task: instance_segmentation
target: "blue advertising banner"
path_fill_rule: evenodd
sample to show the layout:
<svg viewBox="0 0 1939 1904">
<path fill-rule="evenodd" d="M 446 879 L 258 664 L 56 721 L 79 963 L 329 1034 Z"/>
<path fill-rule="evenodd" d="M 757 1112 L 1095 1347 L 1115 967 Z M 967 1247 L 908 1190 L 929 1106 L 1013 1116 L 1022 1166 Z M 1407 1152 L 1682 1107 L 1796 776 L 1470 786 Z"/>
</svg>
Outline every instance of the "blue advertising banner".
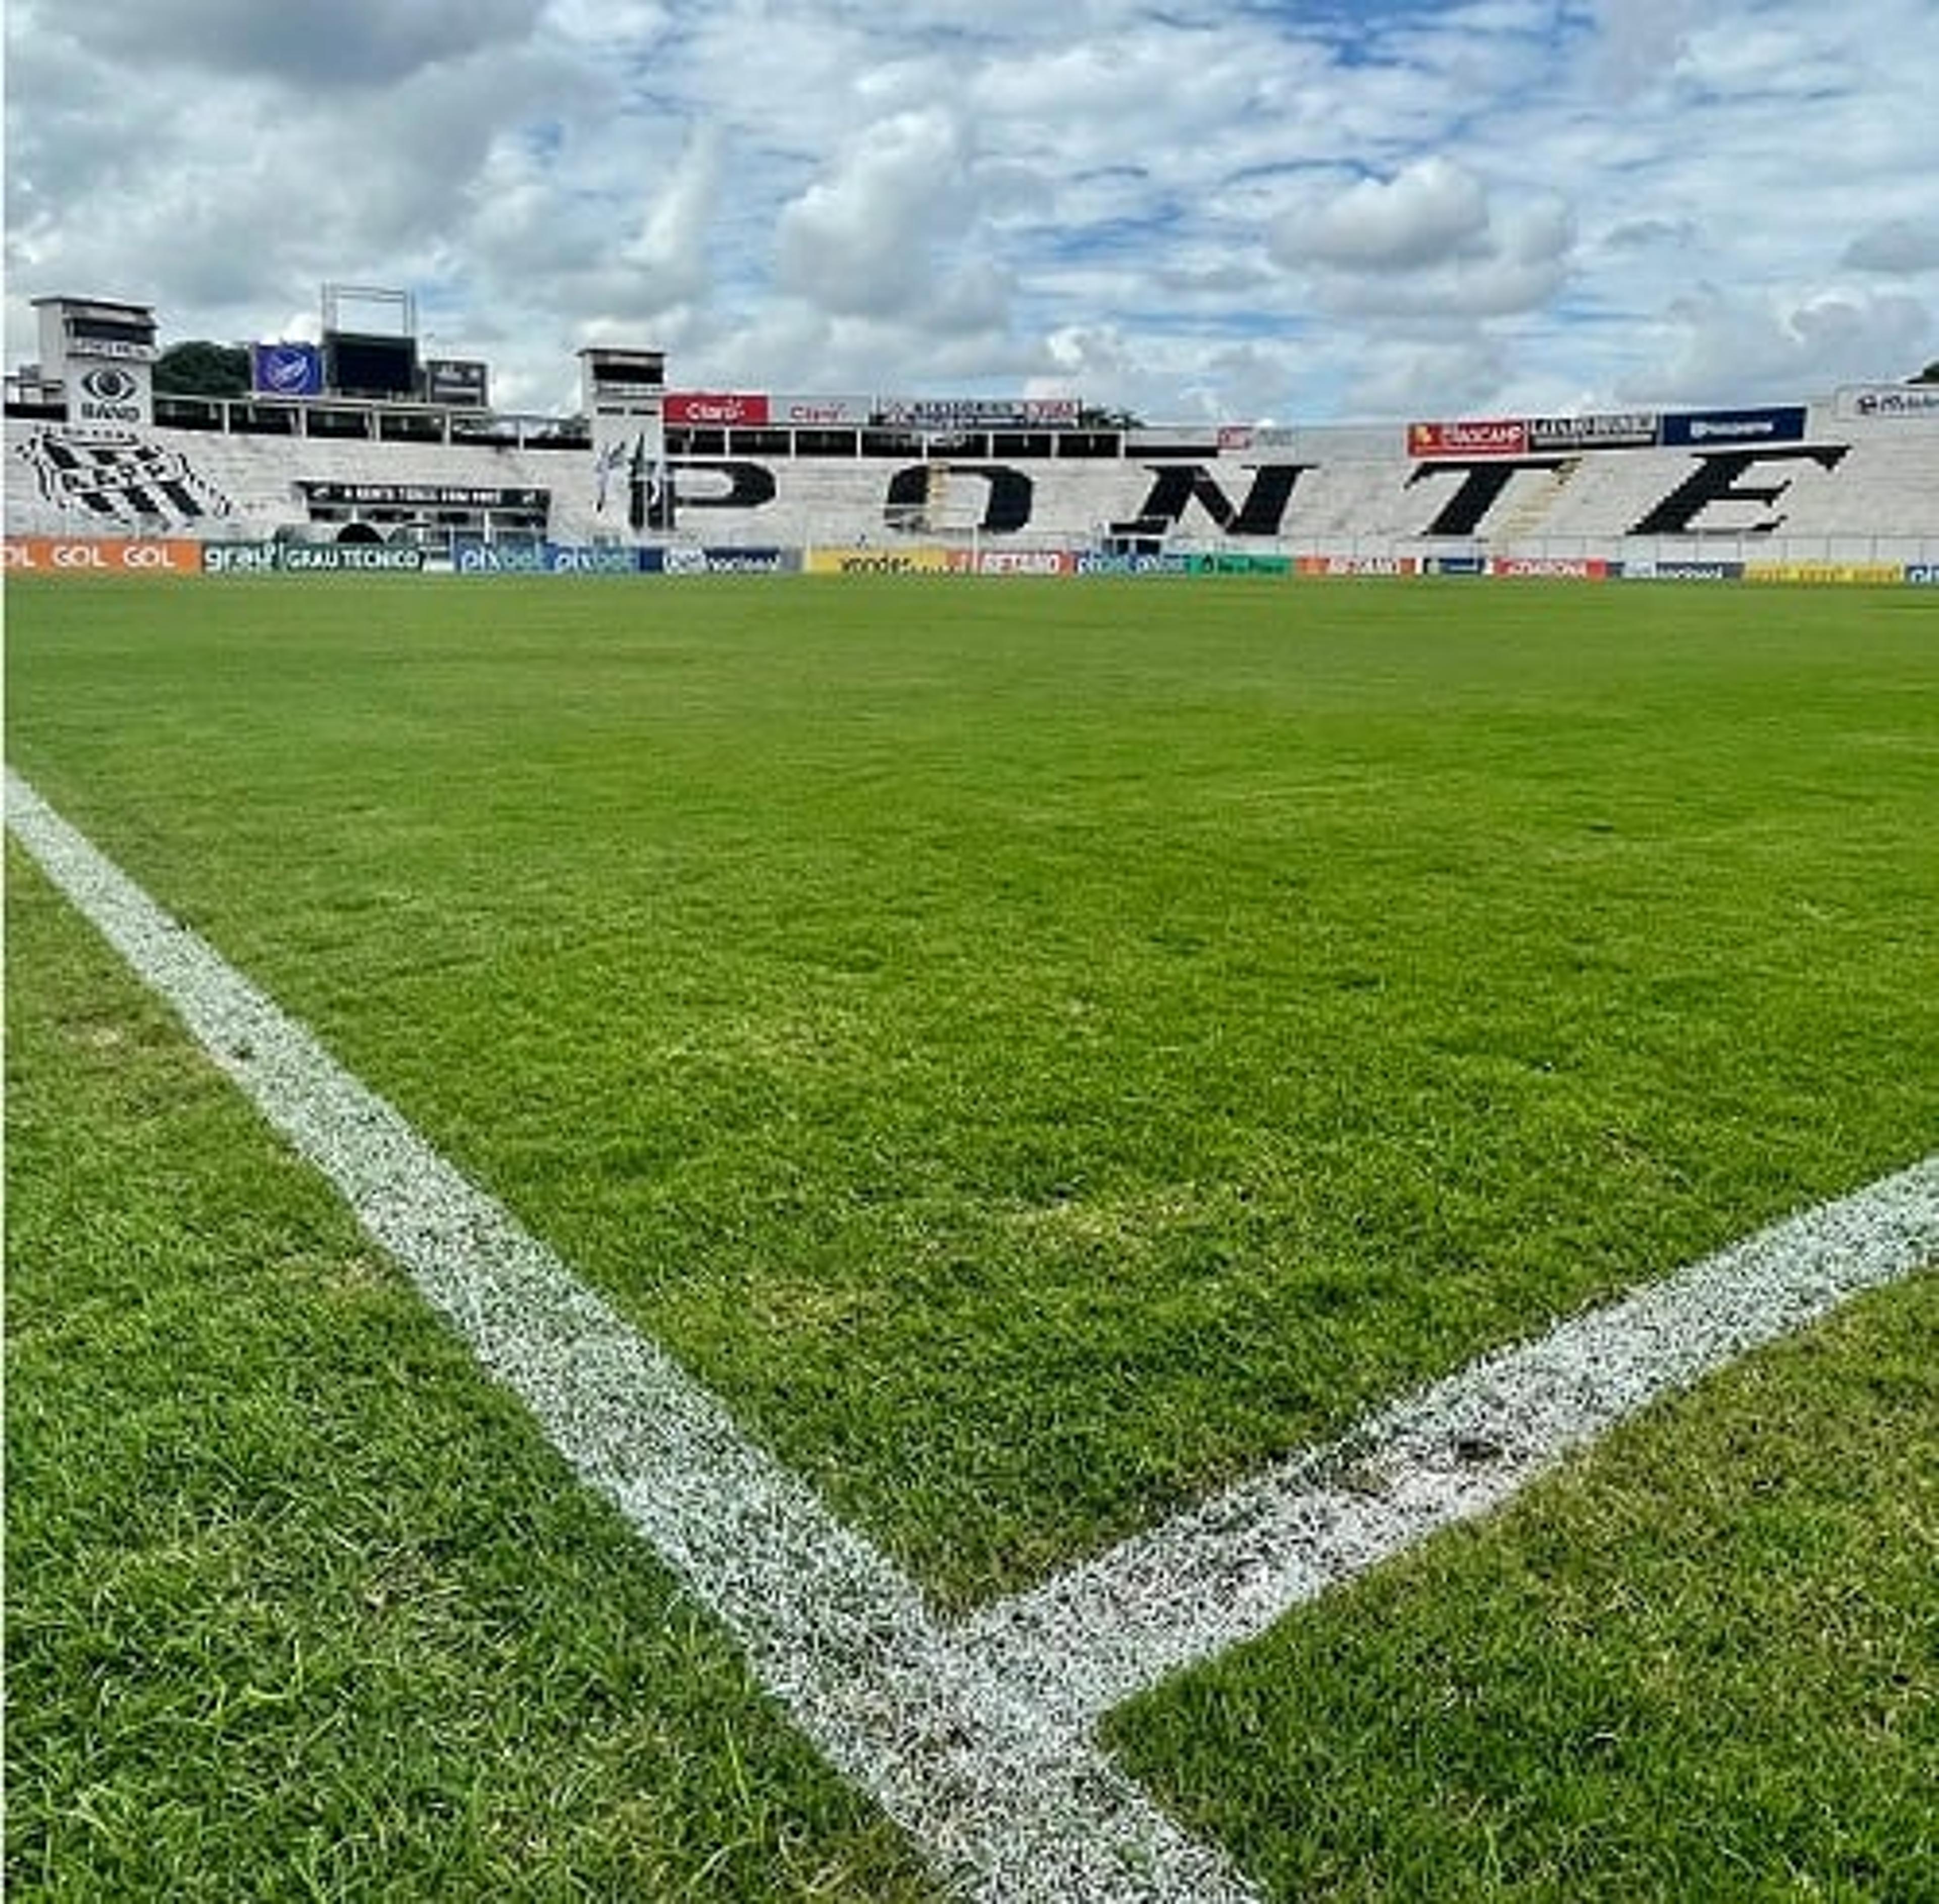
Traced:
<svg viewBox="0 0 1939 1904">
<path fill-rule="evenodd" d="M 453 571 L 460 575 L 485 575 L 510 574 L 540 574 L 550 572 L 548 546 L 542 544 L 458 541 L 453 544 Z"/>
<path fill-rule="evenodd" d="M 553 574 L 636 574 L 641 571 L 640 550 L 630 547 L 607 545 L 576 546 L 547 544 L 543 549 L 547 570 Z"/>
<path fill-rule="evenodd" d="M 1479 554 L 1458 556 L 1429 556 L 1421 559 L 1420 569 L 1423 574 L 1450 576 L 1479 577 L 1486 572 L 1486 559 Z"/>
<path fill-rule="evenodd" d="M 1669 413 L 1663 418 L 1662 441 L 1665 446 L 1730 448 L 1768 443 L 1801 441 L 1806 434 L 1807 411 L 1802 405 L 1763 408 Z"/>
<path fill-rule="evenodd" d="M 460 540 L 452 545 L 453 571 L 461 575 L 531 574 L 608 574 L 661 571 L 662 551 L 617 544 L 571 545 L 556 544 Z"/>
<path fill-rule="evenodd" d="M 1939 563 L 1908 564 L 1904 569 L 1904 579 L 1907 583 L 1913 585 L 1939 586 Z"/>
<path fill-rule="evenodd" d="M 1088 551 L 1077 557 L 1076 570 L 1081 574 L 1184 575 L 1192 572 L 1192 559 L 1181 554 L 1146 554 L 1109 555 Z"/>
<path fill-rule="evenodd" d="M 320 347 L 308 343 L 257 343 L 251 346 L 251 384 L 254 394 L 285 398 L 309 398 L 321 395 L 324 388 L 323 360 Z"/>
</svg>

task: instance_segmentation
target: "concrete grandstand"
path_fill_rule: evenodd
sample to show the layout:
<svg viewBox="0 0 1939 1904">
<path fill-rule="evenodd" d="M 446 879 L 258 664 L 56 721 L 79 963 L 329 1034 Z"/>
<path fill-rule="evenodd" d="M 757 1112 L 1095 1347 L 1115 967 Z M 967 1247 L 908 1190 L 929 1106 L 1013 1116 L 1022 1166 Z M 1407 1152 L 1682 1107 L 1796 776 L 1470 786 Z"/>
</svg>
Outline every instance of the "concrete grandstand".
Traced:
<svg viewBox="0 0 1939 1904">
<path fill-rule="evenodd" d="M 682 551 L 872 552 L 878 565 L 1023 567 L 1238 554 L 1313 568 L 1435 568 L 1723 574 L 1747 562 L 1912 571 L 1939 563 L 1939 388 L 1879 384 L 1752 409 L 1415 421 L 1377 427 L 1102 426 L 1072 400 L 778 396 L 668 389 L 658 352 L 583 352 L 584 407 L 572 417 L 504 416 L 482 406 L 482 373 L 447 401 L 428 388 L 360 395 L 333 387 L 317 365 L 296 390 L 274 366 L 246 398 L 170 398 L 151 388 L 154 318 L 143 306 L 44 300 L 42 362 L 7 379 L 5 522 L 11 565 L 36 538 L 156 538 L 212 545 L 356 545 L 411 550 L 430 565 L 465 565 L 467 551 L 539 547 L 661 555 L 638 565 L 680 568 Z"/>
</svg>

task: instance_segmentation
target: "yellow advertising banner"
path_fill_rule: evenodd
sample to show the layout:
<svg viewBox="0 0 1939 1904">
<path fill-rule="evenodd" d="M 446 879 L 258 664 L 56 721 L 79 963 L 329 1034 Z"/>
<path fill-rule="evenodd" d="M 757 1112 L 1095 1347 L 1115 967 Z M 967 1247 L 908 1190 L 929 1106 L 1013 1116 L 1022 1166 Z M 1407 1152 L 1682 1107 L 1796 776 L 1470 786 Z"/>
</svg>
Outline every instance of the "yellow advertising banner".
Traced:
<svg viewBox="0 0 1939 1904">
<path fill-rule="evenodd" d="M 969 552 L 933 546 L 921 545 L 896 548 L 848 547 L 810 548 L 805 554 L 802 569 L 808 574 L 854 576 L 943 573 L 958 571 L 969 566 Z"/>
<path fill-rule="evenodd" d="M 1871 584 L 1901 583 L 1904 578 L 1904 565 L 1900 563 L 1803 562 L 1747 562 L 1743 572 L 1746 580 L 1760 582 L 1825 584 Z"/>
</svg>

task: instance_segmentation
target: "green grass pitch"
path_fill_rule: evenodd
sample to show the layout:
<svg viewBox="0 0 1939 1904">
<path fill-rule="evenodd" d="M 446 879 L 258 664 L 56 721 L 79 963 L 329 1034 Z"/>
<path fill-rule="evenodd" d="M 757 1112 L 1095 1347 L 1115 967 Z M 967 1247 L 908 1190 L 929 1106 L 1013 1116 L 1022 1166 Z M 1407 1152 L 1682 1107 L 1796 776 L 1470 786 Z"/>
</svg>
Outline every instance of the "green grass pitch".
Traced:
<svg viewBox="0 0 1939 1904">
<path fill-rule="evenodd" d="M 1364 583 L 329 582 L 9 586 L 8 756 L 53 804 L 280 1001 L 952 1607 L 1018 1587 L 1501 1342 L 1931 1151 L 1939 1120 L 1939 600 L 1913 592 Z M 9 856 L 10 1879 L 48 1896 L 921 1896 L 911 1858 L 764 1707 L 732 1654 L 601 1509 L 562 1491 L 556 1464 L 17 857 Z M 1922 1278 L 1638 1422 L 1493 1522 L 1447 1537 L 1116 1720 L 1126 1761 L 1277 1896 L 1911 1895 L 1934 1848 L 1918 1769 L 1935 1747 L 1934 1296 Z"/>
</svg>

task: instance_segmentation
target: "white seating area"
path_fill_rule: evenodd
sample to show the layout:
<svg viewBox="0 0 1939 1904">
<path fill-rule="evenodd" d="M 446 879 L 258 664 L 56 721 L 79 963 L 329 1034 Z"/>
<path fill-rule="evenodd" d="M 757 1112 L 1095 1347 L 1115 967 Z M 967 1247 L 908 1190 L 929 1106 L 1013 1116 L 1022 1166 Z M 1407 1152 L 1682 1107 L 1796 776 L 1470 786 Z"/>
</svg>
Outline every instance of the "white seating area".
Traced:
<svg viewBox="0 0 1939 1904">
<path fill-rule="evenodd" d="M 1446 513 L 1469 476 L 1409 459 L 1398 429 L 1296 431 L 1289 448 L 1233 449 L 1191 458 L 991 459 L 957 468 L 933 465 L 924 501 L 892 510 L 890 485 L 909 465 L 886 458 L 696 457 L 673 464 L 677 509 L 669 540 L 711 546 L 892 545 L 910 539 L 1027 547 L 1088 547 L 1169 498 L 1167 546 L 1304 555 L 1365 554 L 1450 535 L 1487 550 L 1614 553 L 1704 465 L 1689 449 L 1615 449 L 1545 459 L 1559 466 L 1514 470 L 1472 530 L 1450 531 Z M 5 527 L 14 536 L 145 532 L 235 541 L 304 532 L 334 536 L 342 521 L 312 525 L 304 484 L 546 492 L 546 534 L 564 544 L 629 539 L 622 484 L 602 498 L 590 451 L 473 444 L 435 445 L 152 429 L 90 440 L 53 424 L 7 419 Z M 1939 560 L 1939 423 L 1841 422 L 1821 410 L 1807 443 L 1766 451 L 1682 529 L 1679 541 L 1789 546 L 1825 560 Z M 1008 470 L 1007 494 L 1027 496 L 1027 521 L 994 536 L 985 528 L 994 464 Z M 742 466 L 739 491 L 723 463 Z"/>
</svg>

